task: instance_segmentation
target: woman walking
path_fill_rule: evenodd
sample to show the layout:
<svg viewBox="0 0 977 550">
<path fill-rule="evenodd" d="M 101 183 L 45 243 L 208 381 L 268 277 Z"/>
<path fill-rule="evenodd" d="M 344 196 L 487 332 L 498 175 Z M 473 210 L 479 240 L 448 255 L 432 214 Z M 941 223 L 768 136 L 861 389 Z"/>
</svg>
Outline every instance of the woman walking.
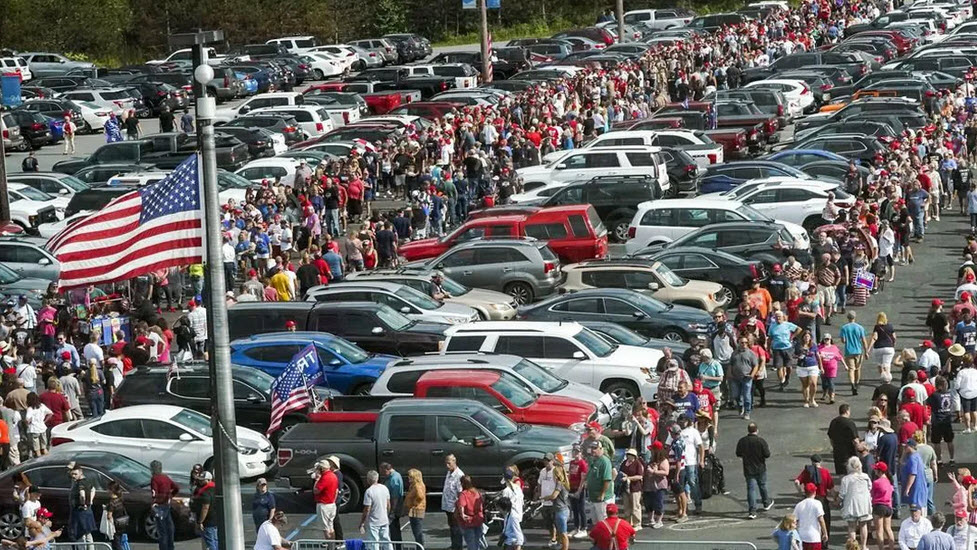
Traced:
<svg viewBox="0 0 977 550">
<path fill-rule="evenodd" d="M 645 468 L 643 483 L 644 501 L 645 508 L 649 510 L 649 526 L 653 529 L 659 529 L 663 528 L 662 520 L 664 516 L 664 507 L 670 467 L 666 450 L 662 442 L 655 440 L 651 446 L 651 458 Z"/>
<path fill-rule="evenodd" d="M 893 486 L 889 477 L 887 463 L 879 461 L 875 464 L 872 471 L 872 482 L 871 491 L 872 513 L 874 520 L 874 537 L 877 543 L 878 550 L 894 550 L 895 544 L 891 523 L 893 512 L 892 504 Z"/>
<path fill-rule="evenodd" d="M 878 365 L 880 374 L 891 375 L 890 371 L 895 354 L 895 347 L 897 340 L 897 336 L 892 325 L 889 322 L 887 316 L 884 312 L 880 312 L 877 316 L 877 320 L 870 339 L 869 346 Z"/>
<path fill-rule="evenodd" d="M 83 384 L 87 398 L 91 417 L 100 417 L 105 413 L 104 380 L 102 371 L 98 363 L 97 359 L 93 358 L 88 361 L 88 370 L 83 378 Z"/>
<path fill-rule="evenodd" d="M 462 490 L 458 498 L 455 511 L 457 522 L 461 526 L 466 550 L 485 550 L 487 546 L 484 539 L 483 527 L 484 523 L 484 508 L 481 494 L 474 485 L 470 476 L 464 475 L 461 480 Z"/>
<path fill-rule="evenodd" d="M 112 546 L 113 550 L 123 550 L 123 537 L 127 537 L 127 531 L 129 524 L 129 516 L 125 507 L 123 499 L 123 489 L 117 482 L 113 481 L 108 484 L 109 496 L 109 500 L 107 504 L 105 513 L 108 513 L 108 520 L 114 526 L 115 532 L 112 541 Z"/>
<path fill-rule="evenodd" d="M 798 359 L 797 373 L 801 382 L 803 407 L 807 408 L 819 406 L 816 401 L 818 375 L 824 371 L 823 365 L 819 351 L 819 347 L 814 341 L 813 334 L 805 329 L 798 340 L 796 352 Z"/>
<path fill-rule="evenodd" d="M 868 475 L 863 472 L 861 461 L 856 455 L 848 459 L 847 466 L 847 474 L 842 480 L 840 488 L 840 496 L 842 500 L 841 510 L 843 519 L 847 521 L 849 538 L 853 539 L 857 534 L 860 544 L 860 548 L 866 548 L 868 536 L 868 524 L 872 517 L 872 504 L 871 495 L 872 483 Z"/>
<path fill-rule="evenodd" d="M 422 473 L 417 469 L 411 469 L 407 472 L 410 488 L 405 497 L 404 506 L 407 510 L 410 527 L 415 541 L 422 546 L 424 545 L 423 521 L 426 508 L 426 487 L 423 480 Z"/>
</svg>

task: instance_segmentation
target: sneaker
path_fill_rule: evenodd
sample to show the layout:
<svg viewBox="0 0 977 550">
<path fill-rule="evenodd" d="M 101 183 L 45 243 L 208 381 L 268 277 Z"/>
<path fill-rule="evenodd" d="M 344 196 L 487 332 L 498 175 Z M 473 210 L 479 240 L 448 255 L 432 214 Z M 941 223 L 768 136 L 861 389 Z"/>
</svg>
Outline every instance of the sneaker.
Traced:
<svg viewBox="0 0 977 550">
<path fill-rule="evenodd" d="M 585 531 L 580 530 L 582 531 L 579 531 L 573 535 L 573 538 L 578 539 L 588 538 L 588 533 Z"/>
<path fill-rule="evenodd" d="M 751 420 L 750 414 L 745 414 L 743 417 L 743 419 L 748 421 Z"/>
<path fill-rule="evenodd" d="M 757 519 L 757 515 L 756 512 L 750 512 L 747 517 L 747 519 L 752 520 Z"/>
<path fill-rule="evenodd" d="M 661 520 L 658 520 L 653 526 L 653 528 L 658 529 L 662 529 L 665 527 L 664 526 Z"/>
<path fill-rule="evenodd" d="M 687 515 L 685 516 L 683 516 L 676 518 L 675 522 L 680 524 L 689 521 L 689 519 Z"/>
<path fill-rule="evenodd" d="M 767 505 L 763 507 L 764 511 L 768 511 L 774 506 L 775 502 L 776 501 L 772 500 Z"/>
<path fill-rule="evenodd" d="M 550 542 L 549 540 L 548 546 L 552 548 L 555 548 L 560 546 L 560 544 L 559 542 L 555 540 L 551 540 Z"/>
</svg>

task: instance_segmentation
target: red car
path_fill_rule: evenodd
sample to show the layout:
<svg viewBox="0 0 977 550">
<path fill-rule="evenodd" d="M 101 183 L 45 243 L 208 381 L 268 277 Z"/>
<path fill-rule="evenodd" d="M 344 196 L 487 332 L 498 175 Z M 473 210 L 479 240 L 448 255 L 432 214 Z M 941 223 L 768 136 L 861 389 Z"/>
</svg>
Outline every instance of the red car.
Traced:
<svg viewBox="0 0 977 550">
<path fill-rule="evenodd" d="M 546 242 L 563 263 L 576 263 L 586 260 L 606 257 L 608 250 L 607 232 L 595 209 L 589 205 L 568 205 L 544 208 L 523 214 L 516 213 L 500 216 L 485 215 L 468 221 L 445 237 L 424 239 L 405 243 L 399 249 L 399 254 L 409 261 L 421 260 L 436 257 L 457 244 L 478 238 L 504 238 L 529 236 Z"/>
</svg>

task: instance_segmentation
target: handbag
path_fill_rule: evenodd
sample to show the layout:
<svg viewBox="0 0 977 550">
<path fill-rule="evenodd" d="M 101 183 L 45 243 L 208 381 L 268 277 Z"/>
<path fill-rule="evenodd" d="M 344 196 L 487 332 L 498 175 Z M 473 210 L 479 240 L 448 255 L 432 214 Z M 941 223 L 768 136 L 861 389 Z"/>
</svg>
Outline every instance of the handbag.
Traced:
<svg viewBox="0 0 977 550">
<path fill-rule="evenodd" d="M 110 539 L 114 538 L 116 531 L 115 526 L 113 522 L 109 520 L 109 513 L 106 511 L 102 513 L 100 523 L 99 532 L 100 532 Z"/>
<path fill-rule="evenodd" d="M 127 534 L 123 533 L 120 538 L 120 543 L 119 545 L 121 550 L 131 550 L 130 547 Z"/>
</svg>

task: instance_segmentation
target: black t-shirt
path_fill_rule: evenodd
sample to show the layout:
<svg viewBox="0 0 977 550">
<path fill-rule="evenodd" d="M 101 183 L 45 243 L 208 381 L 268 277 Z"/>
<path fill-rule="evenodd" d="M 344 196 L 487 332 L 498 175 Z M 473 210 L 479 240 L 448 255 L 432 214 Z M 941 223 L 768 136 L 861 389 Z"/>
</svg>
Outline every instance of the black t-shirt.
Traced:
<svg viewBox="0 0 977 550">
<path fill-rule="evenodd" d="M 69 506 L 73 509 L 78 509 L 87 506 L 91 499 L 91 494 L 94 490 L 94 486 L 91 480 L 83 478 L 73 482 L 69 496 Z"/>
<path fill-rule="evenodd" d="M 781 274 L 770 279 L 767 283 L 767 287 L 773 301 L 784 302 L 786 295 L 786 290 L 790 284 L 789 280 L 786 276 Z"/>
<path fill-rule="evenodd" d="M 855 424 L 850 418 L 839 416 L 832 420 L 828 429 L 828 435 L 835 453 L 840 455 L 849 456 L 855 455 L 854 439 L 858 437 L 857 428 Z"/>
<path fill-rule="evenodd" d="M 397 238 L 392 230 L 384 229 L 377 232 L 376 237 L 378 254 L 383 257 L 388 258 L 392 257 L 395 253 L 395 245 Z"/>
<path fill-rule="evenodd" d="M 300 285 L 300 290 L 303 295 L 311 288 L 319 284 L 320 281 L 318 269 L 312 264 L 302 264 L 296 272 L 296 277 L 298 278 Z"/>
<path fill-rule="evenodd" d="M 894 331 L 892 325 L 888 323 L 884 325 L 877 325 L 874 327 L 874 331 L 877 337 L 873 347 L 874 349 L 887 348 L 891 348 L 895 346 Z"/>
<path fill-rule="evenodd" d="M 217 525 L 218 512 L 214 506 L 215 500 L 214 496 L 215 488 L 213 485 L 202 490 L 198 489 L 194 494 L 191 504 L 191 508 L 198 522 L 201 515 L 202 508 L 205 504 L 210 506 L 207 515 L 202 523 L 206 527 L 213 527 Z"/>
<path fill-rule="evenodd" d="M 940 343 L 949 336 L 946 329 L 948 321 L 947 316 L 942 312 L 933 312 L 928 315 L 926 321 L 927 326 L 931 329 L 935 342 Z"/>
<path fill-rule="evenodd" d="M 136 133 L 138 129 L 139 125 L 138 119 L 134 116 L 130 116 L 125 120 L 124 125 L 128 133 Z"/>
<path fill-rule="evenodd" d="M 935 392 L 927 398 L 926 403 L 931 409 L 932 413 L 932 420 L 933 424 L 950 424 L 954 416 L 953 409 L 954 397 L 948 390 L 947 392 Z"/>
</svg>

